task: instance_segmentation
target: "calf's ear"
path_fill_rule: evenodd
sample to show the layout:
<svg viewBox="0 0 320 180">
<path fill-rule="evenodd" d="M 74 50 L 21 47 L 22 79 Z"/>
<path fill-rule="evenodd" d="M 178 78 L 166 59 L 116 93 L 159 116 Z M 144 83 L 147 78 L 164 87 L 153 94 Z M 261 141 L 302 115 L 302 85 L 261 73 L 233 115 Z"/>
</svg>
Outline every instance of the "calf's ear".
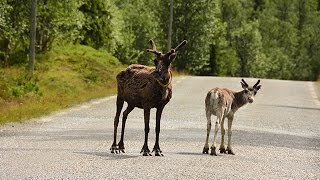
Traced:
<svg viewBox="0 0 320 180">
<path fill-rule="evenodd" d="M 261 87 L 261 85 L 259 85 L 254 88 L 258 91 Z"/>
</svg>

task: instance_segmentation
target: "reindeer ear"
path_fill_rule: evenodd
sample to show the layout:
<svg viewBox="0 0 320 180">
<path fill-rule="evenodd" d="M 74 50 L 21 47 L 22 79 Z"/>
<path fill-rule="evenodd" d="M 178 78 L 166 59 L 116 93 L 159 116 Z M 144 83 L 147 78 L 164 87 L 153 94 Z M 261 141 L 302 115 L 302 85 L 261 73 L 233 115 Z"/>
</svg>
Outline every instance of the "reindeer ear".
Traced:
<svg viewBox="0 0 320 180">
<path fill-rule="evenodd" d="M 246 89 L 247 87 L 244 83 L 240 82 L 243 89 Z"/>
<path fill-rule="evenodd" d="M 254 88 L 258 91 L 261 87 L 263 85 L 259 85 Z"/>
</svg>

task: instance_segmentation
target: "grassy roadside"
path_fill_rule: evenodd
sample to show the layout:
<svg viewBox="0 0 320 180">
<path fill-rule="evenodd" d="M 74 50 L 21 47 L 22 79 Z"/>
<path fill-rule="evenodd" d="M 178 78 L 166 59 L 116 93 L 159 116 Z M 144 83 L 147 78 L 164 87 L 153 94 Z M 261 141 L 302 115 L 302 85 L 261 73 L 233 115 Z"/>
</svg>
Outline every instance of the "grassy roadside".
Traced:
<svg viewBox="0 0 320 180">
<path fill-rule="evenodd" d="M 96 50 L 89 47 L 78 45 L 65 45 L 63 46 L 57 46 L 50 52 L 37 58 L 37 64 L 34 76 L 29 76 L 27 71 L 24 67 L 18 66 L 0 69 L 0 125 L 10 122 L 22 122 L 28 119 L 41 116 L 57 110 L 71 106 L 92 99 L 110 95 L 116 92 L 115 74 L 124 68 L 116 58 L 105 52 Z"/>
</svg>

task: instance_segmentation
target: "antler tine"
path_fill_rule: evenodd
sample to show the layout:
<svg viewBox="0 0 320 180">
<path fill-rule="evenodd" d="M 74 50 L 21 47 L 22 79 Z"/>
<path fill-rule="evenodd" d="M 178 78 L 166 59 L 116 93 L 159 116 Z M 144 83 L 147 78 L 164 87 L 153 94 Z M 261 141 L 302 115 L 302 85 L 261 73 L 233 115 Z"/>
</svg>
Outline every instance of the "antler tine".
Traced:
<svg viewBox="0 0 320 180">
<path fill-rule="evenodd" d="M 156 46 L 153 40 L 151 38 L 150 41 L 149 41 L 151 46 L 153 50 L 156 50 Z"/>
<path fill-rule="evenodd" d="M 248 83 L 243 80 L 245 79 L 241 79 L 241 81 L 245 86 L 249 87 Z"/>
<path fill-rule="evenodd" d="M 147 49 L 147 52 L 149 52 L 153 53 L 157 55 L 160 55 L 162 53 L 160 52 L 156 49 L 156 46 L 153 40 L 151 38 L 150 41 L 149 40 L 152 49 Z"/>
<path fill-rule="evenodd" d="M 185 40 L 179 44 L 176 48 L 170 50 L 166 55 L 169 56 L 174 53 L 176 52 L 181 48 L 187 44 L 187 40 Z"/>
<path fill-rule="evenodd" d="M 260 82 L 260 80 L 256 81 L 258 82 L 252 87 L 256 87 Z"/>
<path fill-rule="evenodd" d="M 185 40 L 179 44 L 174 50 L 177 51 L 181 48 L 187 44 L 187 40 Z"/>
<path fill-rule="evenodd" d="M 243 80 L 245 79 L 241 79 L 242 84 L 243 83 L 248 87 L 250 86 Z"/>
</svg>

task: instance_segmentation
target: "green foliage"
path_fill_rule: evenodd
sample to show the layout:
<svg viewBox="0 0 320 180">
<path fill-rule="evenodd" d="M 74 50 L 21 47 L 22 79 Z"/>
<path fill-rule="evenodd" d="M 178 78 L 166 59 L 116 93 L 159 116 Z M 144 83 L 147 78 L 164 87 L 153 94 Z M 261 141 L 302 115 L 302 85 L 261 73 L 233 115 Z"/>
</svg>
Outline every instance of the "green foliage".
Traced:
<svg viewBox="0 0 320 180">
<path fill-rule="evenodd" d="M 80 38 L 80 30 L 82 29 L 84 18 L 83 14 L 78 10 L 81 0 L 75 0 L 72 1 L 68 0 L 58 0 L 60 1 L 53 0 L 38 0 L 37 3 L 37 47 L 38 51 L 46 51 L 50 49 L 54 40 L 62 40 L 72 42 Z"/>
<path fill-rule="evenodd" d="M 175 0 L 173 6 L 172 46 L 178 45 L 182 40 L 186 39 L 190 42 L 179 54 L 172 67 L 179 71 L 183 71 L 198 75 L 239 76 L 303 80 L 315 80 L 319 74 L 320 64 L 320 0 L 227 0 L 223 1 L 219 0 Z M 148 39 L 154 39 L 159 51 L 168 51 L 167 42 L 169 22 L 170 1 L 150 0 L 63 0 L 59 1 L 51 0 L 38 0 L 37 9 L 37 54 L 49 51 L 55 42 L 78 43 L 106 51 L 116 56 L 124 64 L 140 63 L 148 65 L 152 65 L 153 55 L 145 51 L 148 47 Z M 31 1 L 13 0 L 0 0 L 0 55 L 1 67 L 19 64 L 25 65 L 28 59 L 30 15 Z M 86 72 L 84 78 L 89 82 L 100 82 L 100 77 L 93 69 L 92 72 Z M 42 63 L 36 66 L 44 66 Z"/>
<path fill-rule="evenodd" d="M 223 22 L 222 18 L 221 3 L 219 2 L 215 2 L 214 4 L 214 8 L 213 12 L 214 16 L 213 25 L 213 32 L 211 36 L 212 41 L 212 45 L 209 46 L 213 47 L 210 50 L 210 67 L 208 70 L 208 74 L 210 74 L 222 76 L 238 76 L 239 63 L 236 52 L 230 45 L 230 43 L 227 39 L 227 28 L 228 26 L 226 22 Z"/>
<path fill-rule="evenodd" d="M 79 9 L 84 15 L 86 18 L 81 31 L 82 37 L 81 44 L 88 45 L 93 47 L 97 49 L 102 48 L 107 49 L 108 51 L 113 53 L 116 49 L 117 45 L 121 42 L 120 32 L 122 23 L 121 15 L 117 12 L 119 12 L 118 8 L 115 6 L 114 1 L 98 0 L 85 0 Z"/>
<path fill-rule="evenodd" d="M 126 64 L 139 63 L 148 65 L 153 63 L 152 58 L 153 57 L 150 53 L 146 53 L 146 50 L 149 46 L 149 40 L 154 39 L 156 43 L 159 50 L 163 50 L 163 47 L 159 39 L 161 30 L 158 19 L 156 15 L 157 4 L 152 0 L 117 0 L 117 5 L 122 11 L 123 22 L 123 26 L 121 31 L 123 38 L 123 42 L 119 46 L 117 50 L 115 55 L 120 59 L 120 61 Z"/>
<path fill-rule="evenodd" d="M 192 73 L 202 75 L 207 73 L 210 62 L 209 58 L 210 56 L 209 48 L 212 43 L 212 36 L 214 24 L 213 7 L 213 0 L 208 1 L 206 0 L 196 1 L 186 0 L 178 0 L 174 2 L 173 32 L 172 41 L 173 47 L 179 44 L 183 39 L 187 39 L 189 42 L 183 51 L 181 51 L 174 62 L 174 68 L 180 71 L 188 71 Z M 167 37 L 167 33 L 169 18 L 168 14 L 169 8 L 169 3 L 166 1 L 161 1 L 163 11 L 159 13 L 162 19 L 161 24 L 162 29 L 165 33 L 165 37 Z M 207 12 L 205 13 L 198 13 L 200 12 Z"/>
<path fill-rule="evenodd" d="M 115 77 L 118 72 L 124 68 L 119 61 L 115 57 L 103 50 L 96 50 L 93 48 L 81 45 L 63 44 L 57 44 L 55 43 L 50 51 L 37 57 L 38 62 L 34 76 L 29 76 L 26 68 L 16 66 L 12 66 L 4 69 L 0 69 L 0 124 L 10 121 L 20 121 L 25 119 L 39 116 L 58 109 L 64 108 L 73 104 L 86 101 L 93 98 L 101 97 L 116 93 L 116 84 Z"/>
<path fill-rule="evenodd" d="M 42 94 L 39 88 L 39 83 L 38 85 L 39 80 L 37 76 L 31 76 L 26 73 L 23 71 L 19 73 L 14 76 L 9 76 L 4 72 L 2 70 L 0 77 L 0 89 L 2 90 L 0 93 L 0 98 L 6 100 L 10 100 L 15 98 L 19 98 L 29 96 L 41 96 Z"/>
<path fill-rule="evenodd" d="M 28 33 L 27 35 L 28 30 L 29 20 L 25 17 L 29 17 L 29 12 L 27 8 L 30 2 L 24 2 L 21 0 L 6 0 L 8 1 L 1 0 L 0 3 L 0 54 L 1 52 L 0 61 L 6 66 L 12 63 L 12 56 L 16 54 L 21 52 L 25 53 L 27 48 L 28 38 Z"/>
</svg>

